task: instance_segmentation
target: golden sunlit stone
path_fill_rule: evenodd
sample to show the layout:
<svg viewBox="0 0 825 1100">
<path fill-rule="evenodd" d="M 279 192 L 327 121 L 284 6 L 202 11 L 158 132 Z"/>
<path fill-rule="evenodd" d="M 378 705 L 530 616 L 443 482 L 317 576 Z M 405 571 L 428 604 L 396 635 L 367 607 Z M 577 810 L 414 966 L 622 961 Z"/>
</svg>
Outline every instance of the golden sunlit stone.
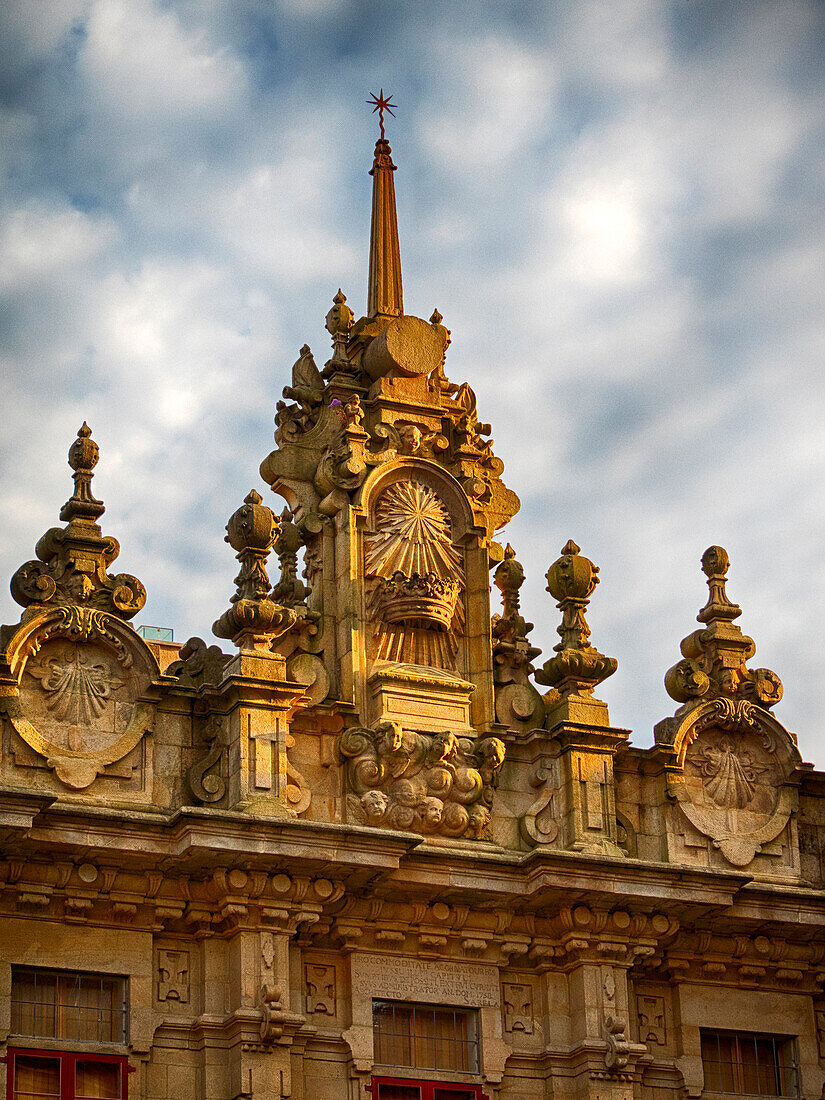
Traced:
<svg viewBox="0 0 825 1100">
<path fill-rule="evenodd" d="M 16 1095 L 96 1095 L 168 1099 L 475 1100 L 662 1100 L 735 1094 L 821 1097 L 825 1082 L 824 901 L 825 781 L 801 762 L 795 739 L 771 713 L 783 690 L 774 672 L 747 667 L 756 647 L 734 622 L 742 612 L 726 598 L 727 553 L 712 546 L 701 559 L 710 594 L 664 683 L 679 709 L 657 726 L 652 748 L 633 748 L 594 693 L 618 668 L 591 643 L 587 618 L 599 571 L 571 539 L 547 571 L 547 588 L 561 611 L 560 641 L 543 665 L 520 606 L 525 569 L 496 535 L 519 510 L 469 383 L 454 384 L 445 373 L 450 333 L 437 309 L 428 321 L 404 313 L 392 158 L 383 123 L 392 100 L 373 96 L 382 132 L 375 151 L 367 310 L 358 321 L 340 288 L 325 319 L 333 354 L 320 370 L 308 344 L 301 347 L 276 412 L 275 448 L 260 466 L 263 479 L 287 504 L 273 511 L 254 488 L 228 521 L 226 538 L 241 566 L 229 601 L 214 592 L 215 634 L 232 647 L 146 640 L 129 624 L 147 598 L 137 578 L 109 572 L 120 546 L 97 525 L 105 507 L 90 492 L 99 449 L 85 423 L 69 451 L 75 492 L 11 583 L 24 614 L 1 634 L 0 967 L 8 1080 Z M 195 565 L 179 596 L 194 597 Z M 491 615 L 491 575 L 502 606 Z"/>
</svg>

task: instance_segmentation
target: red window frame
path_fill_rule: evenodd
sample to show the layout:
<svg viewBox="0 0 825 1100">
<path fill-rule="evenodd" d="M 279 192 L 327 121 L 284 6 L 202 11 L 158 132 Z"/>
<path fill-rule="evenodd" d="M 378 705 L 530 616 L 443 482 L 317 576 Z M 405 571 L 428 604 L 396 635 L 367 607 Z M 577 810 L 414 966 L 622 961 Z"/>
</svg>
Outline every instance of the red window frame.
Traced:
<svg viewBox="0 0 825 1100">
<path fill-rule="evenodd" d="M 33 1058 L 38 1057 L 51 1061 L 60 1060 L 60 1100 L 75 1100 L 74 1084 L 75 1080 L 75 1062 L 117 1063 L 121 1068 L 121 1100 L 127 1100 L 128 1088 L 128 1074 L 130 1070 L 127 1055 L 107 1055 L 89 1051 L 65 1051 L 31 1048 L 15 1048 L 7 1050 L 7 1056 L 3 1060 L 7 1062 L 7 1083 L 6 1092 L 7 1100 L 14 1100 L 16 1094 L 14 1086 L 15 1065 L 17 1057 Z"/>
<path fill-rule="evenodd" d="M 417 1087 L 421 1089 L 421 1100 L 433 1100 L 435 1089 L 446 1091 L 469 1092 L 478 1100 L 488 1100 L 487 1094 L 483 1093 L 481 1085 L 463 1083 L 436 1081 L 404 1077 L 402 1078 L 381 1076 L 372 1078 L 370 1089 L 374 1100 L 381 1100 L 381 1085 L 405 1085 L 409 1087 Z"/>
</svg>

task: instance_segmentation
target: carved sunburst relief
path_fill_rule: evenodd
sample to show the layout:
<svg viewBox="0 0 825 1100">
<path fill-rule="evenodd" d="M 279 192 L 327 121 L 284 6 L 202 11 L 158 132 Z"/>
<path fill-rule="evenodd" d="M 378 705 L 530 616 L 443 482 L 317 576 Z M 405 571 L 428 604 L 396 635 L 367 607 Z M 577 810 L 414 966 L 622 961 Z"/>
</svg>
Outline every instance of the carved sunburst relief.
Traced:
<svg viewBox="0 0 825 1100">
<path fill-rule="evenodd" d="M 367 570 L 371 575 L 388 577 L 399 571 L 407 575 L 416 573 L 422 576 L 431 573 L 442 579 L 454 579 L 460 574 L 460 560 L 452 544 L 451 525 L 447 509 L 432 488 L 418 481 L 396 482 L 382 493 L 378 501 L 375 514 L 375 533 L 367 538 Z"/>
<path fill-rule="evenodd" d="M 374 530 L 366 536 L 366 573 L 371 578 L 369 605 L 377 624 L 377 659 L 408 662 L 453 667 L 457 648 L 455 633 L 463 621 L 461 594 L 463 575 L 460 555 L 454 546 L 449 512 L 434 489 L 417 479 L 393 483 L 378 497 L 373 520 Z"/>
</svg>

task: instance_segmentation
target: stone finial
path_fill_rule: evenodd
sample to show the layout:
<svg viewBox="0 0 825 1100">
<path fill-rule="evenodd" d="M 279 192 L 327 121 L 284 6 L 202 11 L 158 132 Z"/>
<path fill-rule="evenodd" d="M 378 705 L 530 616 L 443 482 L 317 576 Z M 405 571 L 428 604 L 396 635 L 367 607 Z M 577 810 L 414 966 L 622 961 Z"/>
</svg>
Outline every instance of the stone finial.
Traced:
<svg viewBox="0 0 825 1100">
<path fill-rule="evenodd" d="M 726 578 L 729 567 L 729 556 L 721 546 L 710 546 L 702 556 L 701 567 L 707 578 L 709 597 L 696 619 L 705 626 L 689 635 L 681 643 L 683 658 L 665 674 L 665 686 L 671 698 L 683 704 L 702 698 L 711 699 L 721 698 L 749 700 L 769 709 L 782 698 L 782 686 L 779 677 L 769 669 L 748 669 L 746 663 L 756 652 L 756 645 L 733 621 L 741 615 L 741 608 L 729 600 L 726 593 Z"/>
<path fill-rule="evenodd" d="M 95 521 L 104 513 L 105 509 L 103 502 L 96 499 L 91 492 L 91 484 L 94 468 L 99 460 L 99 447 L 91 437 L 91 430 L 85 420 L 78 432 L 77 437 L 69 449 L 68 463 L 74 472 L 73 477 L 75 488 L 73 495 L 62 507 L 59 514 L 61 520 L 68 521 L 79 519 Z"/>
<path fill-rule="evenodd" d="M 492 628 L 494 675 L 496 690 L 496 715 L 498 720 L 509 727 L 522 730 L 539 726 L 545 714 L 542 697 L 529 679 L 534 672 L 533 662 L 542 651 L 530 643 L 528 637 L 534 626 L 520 614 L 520 591 L 525 579 L 523 567 L 517 560 L 512 546 L 508 543 L 502 560 L 495 569 L 492 581 L 502 595 L 502 615 L 493 615 Z"/>
<path fill-rule="evenodd" d="M 220 638 L 231 638 L 240 649 L 268 650 L 273 640 L 292 626 L 296 619 L 296 614 L 292 609 L 281 606 L 269 598 L 270 584 L 266 569 L 267 557 L 279 533 L 279 524 L 273 511 L 262 503 L 262 497 L 253 489 L 245 499 L 244 504 L 230 518 L 225 539 L 237 553 L 241 568 L 235 580 L 237 591 L 231 598 L 232 606 L 213 624 L 213 632 Z"/>
<path fill-rule="evenodd" d="M 524 568 L 516 558 L 514 548 L 508 543 L 505 549 L 503 559 L 496 568 L 493 577 L 493 583 L 502 595 L 502 614 L 494 616 L 492 628 L 497 683 L 513 682 L 527 684 L 529 675 L 533 672 L 532 662 L 542 651 L 529 643 L 528 638 L 534 624 L 526 621 L 520 613 L 520 590 L 525 580 Z"/>
<path fill-rule="evenodd" d="M 126 574 L 108 575 L 108 566 L 117 558 L 120 548 L 116 538 L 103 535 L 97 521 L 105 510 L 105 505 L 91 494 L 91 485 L 94 469 L 99 459 L 99 447 L 92 437 L 88 424 L 84 421 L 69 451 L 68 462 L 73 471 L 74 493 L 60 510 L 59 517 L 68 523 L 64 528 L 50 528 L 38 542 L 35 549 L 37 560 L 27 562 L 18 569 L 11 580 L 12 597 L 24 607 L 78 606 L 114 614 L 123 619 L 130 619 L 145 605 L 146 593 L 142 584 L 136 577 Z"/>
<path fill-rule="evenodd" d="M 280 566 L 280 579 L 272 589 L 271 598 L 286 607 L 295 607 L 305 603 L 310 593 L 308 587 L 298 578 L 298 553 L 305 541 L 301 530 L 293 521 L 292 513 L 287 506 L 280 517 L 278 533 L 274 545 Z"/>
<path fill-rule="evenodd" d="M 333 306 L 326 315 L 325 326 L 328 332 L 335 338 L 342 336 L 346 339 L 352 327 L 354 320 L 354 314 L 350 307 L 346 304 L 347 300 L 340 287 L 333 299 Z"/>
<path fill-rule="evenodd" d="M 333 354 L 321 373 L 324 378 L 328 378 L 338 371 L 346 374 L 354 374 L 354 368 L 347 355 L 346 350 L 348 340 L 354 321 L 354 314 L 350 307 L 346 304 L 347 300 L 340 287 L 333 300 L 333 305 L 327 314 L 325 320 L 325 327 L 332 337 Z"/>
<path fill-rule="evenodd" d="M 563 548 L 561 557 L 552 564 L 547 573 L 547 590 L 558 602 L 558 607 L 562 612 L 562 624 L 556 629 L 562 639 L 554 648 L 557 656 L 547 661 L 536 675 L 536 680 L 545 685 L 555 687 L 563 694 L 591 694 L 597 685 L 616 671 L 617 660 L 605 656 L 589 644 L 590 630 L 584 614 L 595 586 L 599 583 L 598 568 L 587 558 L 580 555 L 580 549 L 571 539 Z"/>
<path fill-rule="evenodd" d="M 701 560 L 701 567 L 707 578 L 709 597 L 706 605 L 697 615 L 697 621 L 705 623 L 716 621 L 732 621 L 741 615 L 741 608 L 727 599 L 726 591 L 726 578 L 729 567 L 729 557 L 725 549 L 719 546 L 711 546 L 704 553 Z"/>
<path fill-rule="evenodd" d="M 503 607 L 502 618 L 510 619 L 519 613 L 520 603 L 519 591 L 525 580 L 525 575 L 521 563 L 516 560 L 514 548 L 508 543 L 504 552 L 504 558 L 497 567 L 494 573 L 494 583 L 501 593 Z"/>
</svg>

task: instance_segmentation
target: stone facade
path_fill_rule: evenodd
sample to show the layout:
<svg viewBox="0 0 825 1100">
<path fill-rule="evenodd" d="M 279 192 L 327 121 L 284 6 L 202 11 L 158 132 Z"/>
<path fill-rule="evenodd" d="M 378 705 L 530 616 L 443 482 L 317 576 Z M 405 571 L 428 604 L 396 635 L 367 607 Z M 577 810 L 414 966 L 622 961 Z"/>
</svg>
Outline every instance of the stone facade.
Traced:
<svg viewBox="0 0 825 1100">
<path fill-rule="evenodd" d="M 98 525 L 104 510 L 90 488 L 99 452 L 85 424 L 69 451 L 75 491 L 11 584 L 23 617 L 3 630 L 0 678 L 0 1036 L 10 1052 L 75 1049 L 63 1035 L 26 1034 L 12 1003 L 22 967 L 123 976 L 129 983 L 123 1040 L 79 1048 L 129 1059 L 129 1096 L 145 1098 L 363 1100 L 377 1077 L 453 1082 L 501 1100 L 658 1100 L 715 1095 L 702 1045 L 707 1033 L 772 1036 L 794 1067 L 783 1094 L 819 1099 L 825 1082 L 825 779 L 801 761 L 794 736 L 770 712 L 783 690 L 774 672 L 748 667 L 756 646 L 735 624 L 741 610 L 726 595 L 727 554 L 712 546 L 701 560 L 711 594 L 665 683 L 678 708 L 657 726 L 652 749 L 635 749 L 594 693 L 618 665 L 591 645 L 586 613 L 599 570 L 569 541 L 547 573 L 548 590 L 561 610 L 560 641 L 542 666 L 519 605 L 523 568 L 496 534 L 519 509 L 469 385 L 450 383 L 444 369 L 450 334 L 437 310 L 428 321 L 404 313 L 390 148 L 383 136 L 376 147 L 368 315 L 357 321 L 340 290 L 326 318 L 333 353 L 321 370 L 305 345 L 276 411 L 276 448 L 261 464 L 262 479 L 287 502 L 280 516 L 253 490 L 227 524 L 227 540 L 240 562 L 236 593 L 213 627 L 232 652 L 193 638 L 182 647 L 144 641 L 129 623 L 146 601 L 138 579 L 109 572 L 120 548 Z M 479 1036 L 479 1064 L 462 1071 L 377 1062 L 374 1002 L 454 1007 L 472 1014 Z"/>
</svg>

